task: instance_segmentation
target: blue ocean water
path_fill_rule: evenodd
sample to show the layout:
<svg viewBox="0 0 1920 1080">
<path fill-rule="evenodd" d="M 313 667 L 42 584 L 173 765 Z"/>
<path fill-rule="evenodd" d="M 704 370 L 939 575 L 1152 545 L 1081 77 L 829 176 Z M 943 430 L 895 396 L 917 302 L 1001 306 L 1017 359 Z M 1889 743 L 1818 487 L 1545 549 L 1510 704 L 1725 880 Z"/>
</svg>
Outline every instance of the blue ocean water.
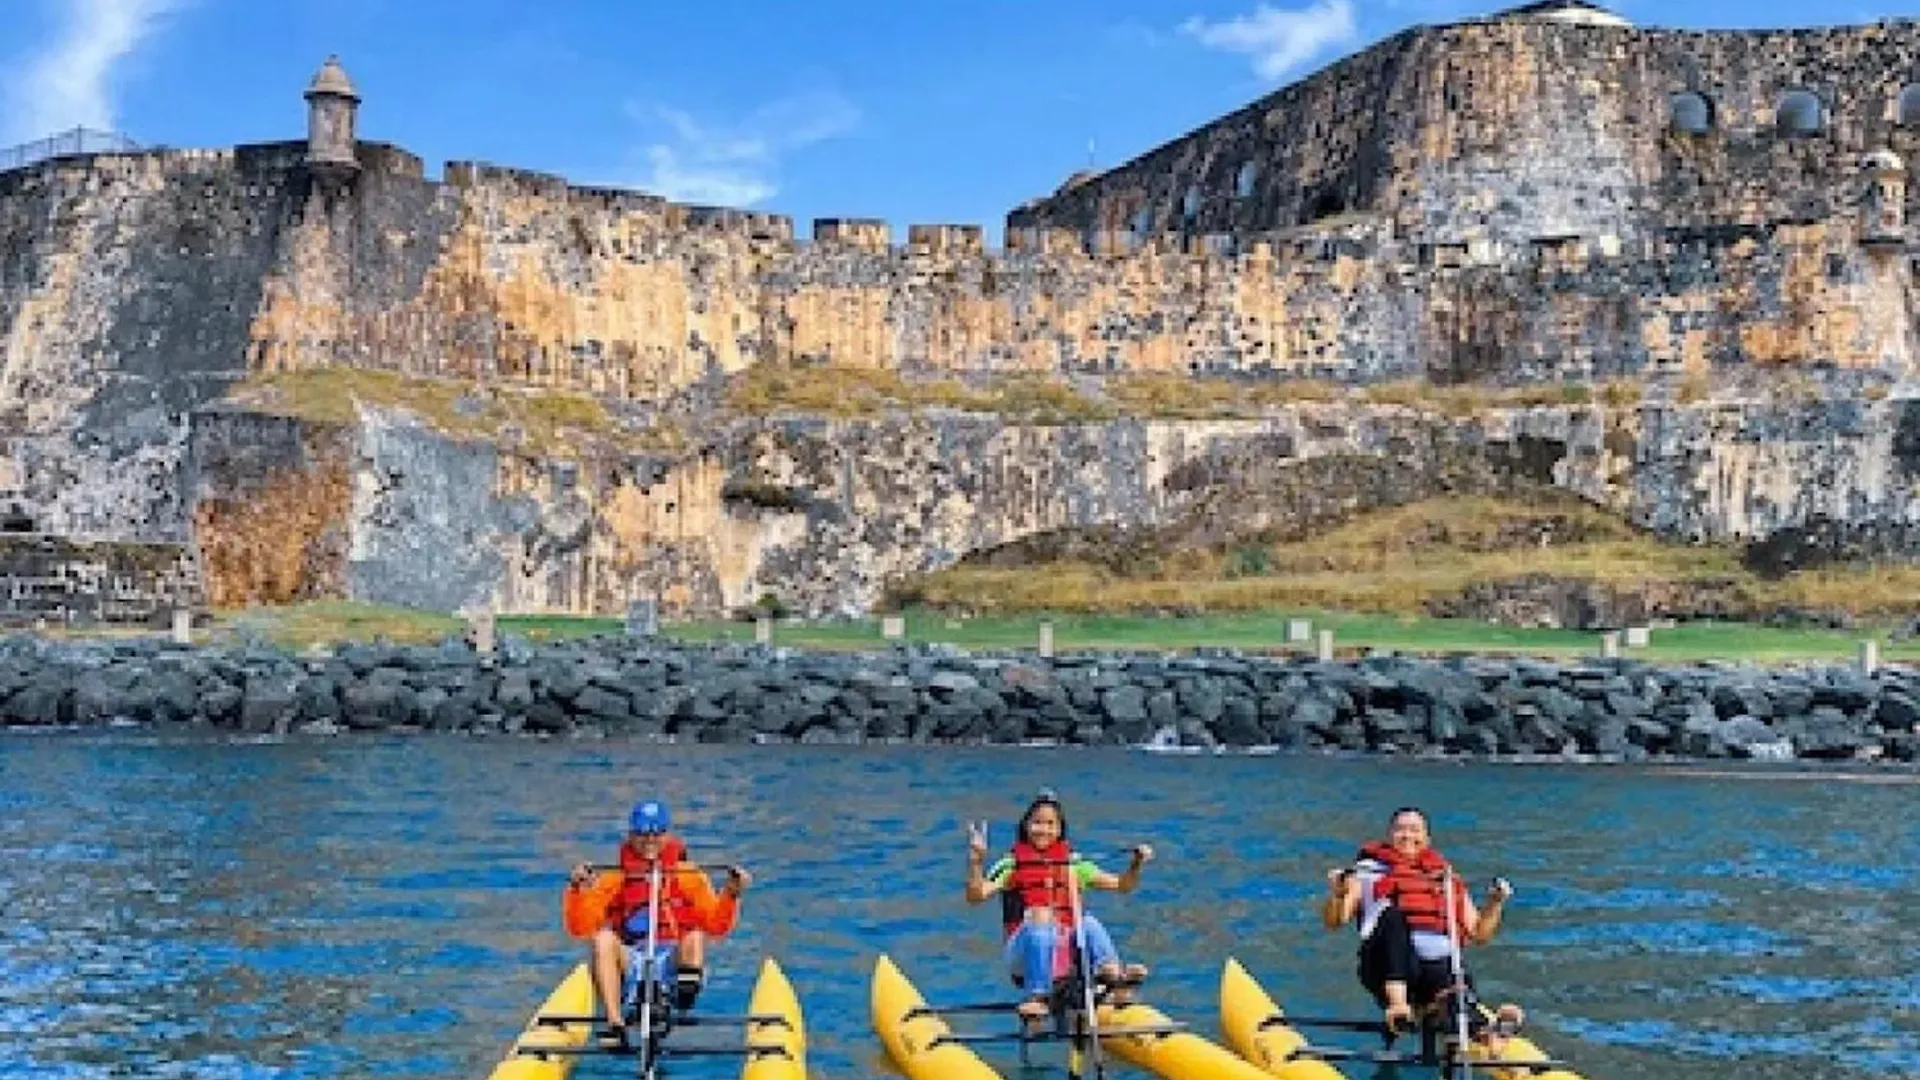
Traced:
<svg viewBox="0 0 1920 1080">
<path fill-rule="evenodd" d="M 628 805 L 643 794 L 666 798 L 698 859 L 742 862 L 756 874 L 738 931 L 716 948 L 703 1009 L 740 1011 L 762 954 L 779 958 L 804 1001 L 815 1077 L 865 1078 L 890 1074 L 868 1022 L 868 975 L 883 950 L 936 1002 L 1002 995 L 996 908 L 962 901 L 966 820 L 991 819 L 997 846 L 1028 797 L 1042 786 L 1061 792 L 1076 845 L 1118 865 L 1127 846 L 1150 841 L 1157 852 L 1138 894 L 1093 898 L 1128 958 L 1153 965 L 1147 1000 L 1213 1036 L 1221 960 L 1235 955 L 1293 1012 L 1370 1015 L 1354 980 L 1352 935 L 1321 930 L 1314 910 L 1325 876 L 1402 803 L 1428 808 L 1439 844 L 1481 890 L 1498 873 L 1518 886 L 1501 938 L 1473 956 L 1484 995 L 1527 1005 L 1533 1038 L 1590 1077 L 1862 1077 L 1920 1073 L 1919 787 L 1911 774 L 1877 774 L 1882 782 L 1649 767 L 1525 766 L 1296 757 L 1158 756 L 1121 750 L 782 746 L 732 747 L 418 736 L 266 741 L 71 732 L 0 736 L 0 1077 L 485 1077 L 542 998 L 583 954 L 559 927 L 559 888 L 572 861 L 612 858 Z M 735 1076 L 737 1061 L 675 1062 L 675 1078 Z M 587 1062 L 576 1078 L 625 1076 L 613 1062 Z M 1013 1052 L 984 1051 L 1012 1076 Z"/>
</svg>

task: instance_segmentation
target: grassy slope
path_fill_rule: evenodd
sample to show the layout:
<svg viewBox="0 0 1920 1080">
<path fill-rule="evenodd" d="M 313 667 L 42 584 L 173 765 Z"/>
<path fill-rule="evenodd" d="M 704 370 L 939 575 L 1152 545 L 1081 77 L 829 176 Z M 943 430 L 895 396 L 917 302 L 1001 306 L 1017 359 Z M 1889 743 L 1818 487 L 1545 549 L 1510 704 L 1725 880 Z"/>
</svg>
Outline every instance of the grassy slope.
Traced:
<svg viewBox="0 0 1920 1080">
<path fill-rule="evenodd" d="M 1124 573 L 1080 561 L 1011 568 L 960 566 L 904 584 L 895 590 L 905 601 L 945 609 L 985 613 L 1039 611 L 1102 615 L 1157 610 L 1251 613 L 1303 609 L 1352 611 L 1394 616 L 1420 615 L 1433 600 L 1454 596 L 1470 585 L 1540 574 L 1590 581 L 1620 589 L 1708 589 L 1753 608 L 1786 606 L 1847 611 L 1866 620 L 1889 619 L 1913 612 L 1920 590 L 1920 568 L 1815 571 L 1769 582 L 1745 571 L 1732 547 L 1666 543 L 1570 496 L 1545 506 L 1482 498 L 1435 500 L 1368 515 L 1305 542 L 1249 543 L 1218 551 L 1173 551 L 1135 562 L 1146 569 Z"/>
</svg>

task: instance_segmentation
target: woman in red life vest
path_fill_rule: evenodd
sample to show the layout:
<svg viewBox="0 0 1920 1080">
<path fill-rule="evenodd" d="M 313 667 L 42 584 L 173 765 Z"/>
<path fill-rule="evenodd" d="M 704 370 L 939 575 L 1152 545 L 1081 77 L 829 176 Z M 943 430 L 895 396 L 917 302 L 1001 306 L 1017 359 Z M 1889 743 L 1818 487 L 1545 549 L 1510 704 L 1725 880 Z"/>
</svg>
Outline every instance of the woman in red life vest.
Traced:
<svg viewBox="0 0 1920 1080">
<path fill-rule="evenodd" d="M 969 825 L 969 866 L 965 896 L 974 905 L 997 895 L 1002 896 L 1006 956 L 1014 979 L 1027 994 L 1018 1011 L 1028 1021 L 1046 1018 L 1057 959 L 1074 947 L 1075 930 L 1066 874 L 1071 873 L 1083 897 L 1087 888 L 1132 893 L 1137 887 L 1142 866 L 1153 857 L 1150 846 L 1135 847 L 1129 867 L 1118 875 L 1100 869 L 1090 858 L 1071 852 L 1062 806 L 1053 794 L 1045 791 L 1028 806 L 1019 823 L 1017 840 L 1008 854 L 983 870 L 987 848 L 984 826 Z M 1144 965 L 1123 966 L 1112 936 L 1081 904 L 1087 950 L 1095 978 L 1110 983 L 1136 983 L 1148 974 Z"/>
<path fill-rule="evenodd" d="M 1476 907 L 1460 874 L 1451 873 L 1452 895 L 1446 893 L 1449 863 L 1431 844 L 1426 816 L 1416 808 L 1401 808 L 1391 816 L 1387 840 L 1363 845 L 1353 865 L 1328 872 L 1329 894 L 1322 906 L 1323 923 L 1331 930 L 1353 923 L 1360 931 L 1359 979 L 1382 1007 L 1390 1030 L 1410 1027 L 1415 1009 L 1431 1006 L 1453 985 L 1454 930 L 1461 945 L 1489 943 L 1500 925 L 1504 904 L 1513 892 L 1506 880 L 1496 881 L 1483 908 Z M 1501 1022 L 1516 1028 L 1520 1020 L 1517 1006 L 1501 1006 Z"/>
<path fill-rule="evenodd" d="M 604 920 L 594 934 L 591 947 L 591 972 L 608 1022 L 602 1038 L 610 1044 L 625 1044 L 624 995 L 634 989 L 647 945 L 652 869 L 657 862 L 662 873 L 655 969 L 659 983 L 674 986 L 675 1008 L 691 1009 L 703 984 L 706 937 L 724 937 L 737 923 L 739 898 L 752 879 L 743 868 L 729 868 L 727 881 L 717 896 L 704 868 L 685 860 L 685 843 L 669 832 L 671 814 L 662 802 L 648 800 L 635 805 L 630 815 L 629 832 L 618 853 L 623 882 L 609 901 Z M 574 868 L 570 886 L 581 889 L 592 877 L 591 867 L 582 863 Z"/>
</svg>

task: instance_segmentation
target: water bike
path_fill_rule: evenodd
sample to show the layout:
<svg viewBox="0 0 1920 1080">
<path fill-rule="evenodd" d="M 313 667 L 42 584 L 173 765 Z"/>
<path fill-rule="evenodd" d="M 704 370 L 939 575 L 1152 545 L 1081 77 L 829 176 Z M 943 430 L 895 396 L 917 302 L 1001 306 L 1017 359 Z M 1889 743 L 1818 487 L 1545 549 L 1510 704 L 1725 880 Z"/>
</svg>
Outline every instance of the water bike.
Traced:
<svg viewBox="0 0 1920 1080">
<path fill-rule="evenodd" d="M 870 1001 L 873 1026 L 893 1062 L 912 1080 L 996 1080 L 1001 1075 L 971 1048 L 980 1044 L 1011 1043 L 1019 1046 L 1022 1066 L 1031 1066 L 1030 1048 L 1037 1044 L 1064 1042 L 1068 1048 L 1067 1072 L 1075 1080 L 1106 1080 L 1107 1054 L 1171 1080 L 1266 1080 L 1263 1073 L 1224 1048 L 1195 1035 L 1151 1006 L 1133 1000 L 1118 1000 L 1115 991 L 1132 986 L 1131 981 L 1093 978 L 1077 877 L 1065 875 L 1075 933 L 1061 937 L 1068 954 L 1056 960 L 1045 1025 L 1036 1025 L 1019 1016 L 1020 1002 L 1000 1001 L 931 1006 L 887 954 L 876 959 Z M 1016 1030 L 1008 1032 L 958 1033 L 946 1018 L 961 1015 L 994 1015 L 1015 1019 Z"/>
<path fill-rule="evenodd" d="M 554 989 L 492 1074 L 490 1080 L 565 1080 L 581 1057 L 632 1059 L 637 1080 L 657 1080 L 661 1063 L 673 1058 L 743 1057 L 740 1080 L 805 1080 L 805 1031 L 801 1007 L 793 988 L 775 959 L 764 958 L 744 1015 L 710 1015 L 676 1008 L 674 988 L 666 977 L 666 954 L 676 946 L 658 941 L 662 871 L 657 861 L 649 871 L 648 931 L 638 970 L 629 973 L 622 1004 L 628 1035 L 615 1046 L 595 1043 L 595 1028 L 603 1022 L 588 964 L 580 964 Z M 742 1046 L 682 1045 L 669 1040 L 681 1028 L 732 1027 L 745 1029 Z M 620 874 L 619 866 L 592 865 L 595 875 Z"/>
<path fill-rule="evenodd" d="M 1229 956 L 1223 968 L 1220 987 L 1220 1021 L 1223 1035 L 1234 1051 L 1269 1075 L 1286 1080 L 1336 1080 L 1340 1075 L 1327 1062 L 1342 1061 L 1434 1069 L 1448 1080 L 1471 1080 L 1476 1072 L 1490 1080 L 1582 1080 L 1566 1063 L 1549 1058 L 1532 1041 L 1520 1036 L 1473 996 L 1460 958 L 1460 932 L 1453 903 L 1448 903 L 1448 936 L 1451 940 L 1451 983 L 1438 1003 L 1421 1011 L 1413 1033 L 1419 1037 L 1419 1050 L 1410 1054 L 1392 1050 L 1402 1032 L 1380 1021 L 1287 1016 L 1242 965 Z M 1382 1050 L 1370 1051 L 1312 1045 L 1299 1027 L 1377 1034 L 1384 1040 Z M 1453 897 L 1454 886 L 1450 871 L 1446 874 L 1443 895 Z"/>
</svg>

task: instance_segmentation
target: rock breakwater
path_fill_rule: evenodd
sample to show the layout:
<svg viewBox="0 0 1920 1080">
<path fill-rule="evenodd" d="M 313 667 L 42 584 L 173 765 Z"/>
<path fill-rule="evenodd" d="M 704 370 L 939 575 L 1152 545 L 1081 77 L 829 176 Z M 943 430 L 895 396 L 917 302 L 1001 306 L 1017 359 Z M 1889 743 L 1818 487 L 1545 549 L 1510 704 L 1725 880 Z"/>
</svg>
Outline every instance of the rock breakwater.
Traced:
<svg viewBox="0 0 1920 1080">
<path fill-rule="evenodd" d="M 1892 666 L 1869 675 L 1849 667 L 1761 668 L 1729 663 L 1666 668 L 1635 660 L 1419 659 L 1387 655 L 1335 662 L 1226 653 L 1070 655 L 969 654 L 926 648 L 855 654 L 668 644 L 608 638 L 533 645 L 509 636 L 496 656 L 482 657 L 462 641 L 426 646 L 358 645 L 298 655 L 266 647 L 183 647 L 156 641 L 76 642 L 19 637 L 0 640 L 0 723 L 10 727 L 176 726 L 271 734 L 420 731 L 655 738 L 694 742 L 785 741 L 1128 745 L 1164 748 L 1249 748 L 1475 756 L 1543 755 L 1628 761 L 1656 758 L 1920 760 L 1920 671 Z"/>
</svg>

